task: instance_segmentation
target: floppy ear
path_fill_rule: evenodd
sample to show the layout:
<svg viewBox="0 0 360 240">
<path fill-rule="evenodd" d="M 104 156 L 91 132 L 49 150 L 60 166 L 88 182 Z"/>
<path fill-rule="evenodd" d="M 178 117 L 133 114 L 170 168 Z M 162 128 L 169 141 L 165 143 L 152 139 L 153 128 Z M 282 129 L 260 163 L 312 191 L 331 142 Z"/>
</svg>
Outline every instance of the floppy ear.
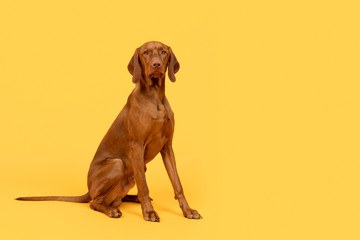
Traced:
<svg viewBox="0 0 360 240">
<path fill-rule="evenodd" d="M 168 73 L 169 79 L 173 82 L 177 81 L 176 80 L 175 73 L 177 73 L 179 71 L 180 65 L 171 49 L 172 48 L 169 48 L 170 52 L 170 57 L 168 67 Z"/>
<path fill-rule="evenodd" d="M 128 70 L 133 77 L 132 80 L 135 83 L 139 82 L 139 79 L 140 81 L 142 71 L 141 68 L 139 61 L 139 49 L 138 47 L 135 51 L 135 52 L 128 65 Z"/>
</svg>

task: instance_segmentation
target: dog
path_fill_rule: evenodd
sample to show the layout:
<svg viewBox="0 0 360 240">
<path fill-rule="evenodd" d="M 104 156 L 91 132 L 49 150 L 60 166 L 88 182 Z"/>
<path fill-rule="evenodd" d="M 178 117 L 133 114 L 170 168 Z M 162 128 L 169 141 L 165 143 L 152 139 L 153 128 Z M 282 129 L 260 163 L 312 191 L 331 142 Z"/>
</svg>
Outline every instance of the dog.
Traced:
<svg viewBox="0 0 360 240">
<path fill-rule="evenodd" d="M 152 41 L 144 44 L 136 49 L 127 67 L 136 86 L 129 96 L 125 105 L 102 140 L 90 165 L 88 176 L 88 193 L 74 197 L 68 196 L 20 197 L 15 200 L 34 201 L 45 201 L 49 200 L 88 203 L 93 210 L 100 211 L 113 218 L 119 218 L 122 214 L 119 208 L 121 202 L 137 202 L 141 204 L 143 218 L 148 221 L 159 222 L 160 218 L 152 206 L 148 188 L 145 177 L 146 165 L 160 152 L 167 172 L 173 187 L 175 196 L 185 217 L 191 219 L 198 219 L 202 218 L 198 212 L 190 207 L 184 195 L 182 186 L 177 171 L 172 143 L 174 130 L 174 114 L 165 95 L 165 74 L 168 69 L 168 77 L 173 82 L 177 81 L 175 75 L 179 70 L 180 65 L 171 48 L 160 42 Z M 128 195 L 129 190 L 136 185 L 138 190 L 138 195 Z"/>
</svg>

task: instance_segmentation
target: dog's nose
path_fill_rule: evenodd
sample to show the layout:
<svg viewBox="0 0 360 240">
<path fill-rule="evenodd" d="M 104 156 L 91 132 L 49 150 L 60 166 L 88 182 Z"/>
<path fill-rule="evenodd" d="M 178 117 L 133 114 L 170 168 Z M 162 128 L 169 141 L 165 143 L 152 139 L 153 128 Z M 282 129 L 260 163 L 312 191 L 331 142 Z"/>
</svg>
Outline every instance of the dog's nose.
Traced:
<svg viewBox="0 0 360 240">
<path fill-rule="evenodd" d="M 154 61 L 152 65 L 154 66 L 152 67 L 161 67 L 161 62 L 159 61 Z"/>
</svg>

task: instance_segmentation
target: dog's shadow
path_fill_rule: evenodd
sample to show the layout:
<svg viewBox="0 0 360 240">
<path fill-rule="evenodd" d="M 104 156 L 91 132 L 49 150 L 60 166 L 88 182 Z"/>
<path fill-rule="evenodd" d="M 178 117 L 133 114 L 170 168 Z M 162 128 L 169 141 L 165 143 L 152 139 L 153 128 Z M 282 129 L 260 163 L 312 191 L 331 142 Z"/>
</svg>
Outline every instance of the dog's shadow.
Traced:
<svg viewBox="0 0 360 240">
<path fill-rule="evenodd" d="M 142 218 L 141 207 L 140 203 L 133 203 L 125 202 L 121 204 L 120 209 L 123 213 L 124 214 L 129 214 Z M 168 207 L 164 206 L 161 204 L 154 204 L 155 211 L 156 211 L 159 213 L 163 212 L 170 213 L 175 216 L 182 216 L 181 211 L 182 210 L 176 211 Z"/>
</svg>

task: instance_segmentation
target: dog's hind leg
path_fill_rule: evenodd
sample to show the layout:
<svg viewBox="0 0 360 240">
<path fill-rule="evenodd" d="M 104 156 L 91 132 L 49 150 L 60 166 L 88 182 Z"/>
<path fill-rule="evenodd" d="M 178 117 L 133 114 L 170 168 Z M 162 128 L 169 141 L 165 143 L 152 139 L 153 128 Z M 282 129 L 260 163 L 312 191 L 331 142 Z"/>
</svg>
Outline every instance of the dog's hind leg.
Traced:
<svg viewBox="0 0 360 240">
<path fill-rule="evenodd" d="M 139 200 L 137 195 L 126 195 L 122 200 L 122 202 L 131 202 L 140 203 L 140 200 Z"/>
<path fill-rule="evenodd" d="M 99 211 L 104 213 L 108 216 L 114 218 L 118 218 L 122 216 L 122 214 L 120 210 L 118 208 L 111 205 L 107 205 L 104 201 L 104 198 L 101 196 L 99 196 L 92 201 L 94 202 L 91 202 L 90 207 L 94 210 Z"/>
<path fill-rule="evenodd" d="M 140 201 L 137 195 L 126 195 L 122 200 L 122 202 L 129 202 L 140 203 Z M 151 201 L 154 201 L 152 200 L 154 199 L 150 198 Z"/>
<path fill-rule="evenodd" d="M 97 167 L 97 171 L 92 173 L 91 179 L 92 180 L 89 186 L 89 191 L 90 195 L 93 200 L 89 206 L 93 209 L 104 213 L 110 217 L 117 218 L 122 215 L 118 207 L 120 206 L 121 200 L 126 194 L 122 191 L 123 189 L 122 185 L 127 181 L 127 177 L 125 175 L 125 168 L 123 163 L 121 159 L 116 158 L 114 159 L 109 159 L 105 160 L 107 163 Z"/>
</svg>

